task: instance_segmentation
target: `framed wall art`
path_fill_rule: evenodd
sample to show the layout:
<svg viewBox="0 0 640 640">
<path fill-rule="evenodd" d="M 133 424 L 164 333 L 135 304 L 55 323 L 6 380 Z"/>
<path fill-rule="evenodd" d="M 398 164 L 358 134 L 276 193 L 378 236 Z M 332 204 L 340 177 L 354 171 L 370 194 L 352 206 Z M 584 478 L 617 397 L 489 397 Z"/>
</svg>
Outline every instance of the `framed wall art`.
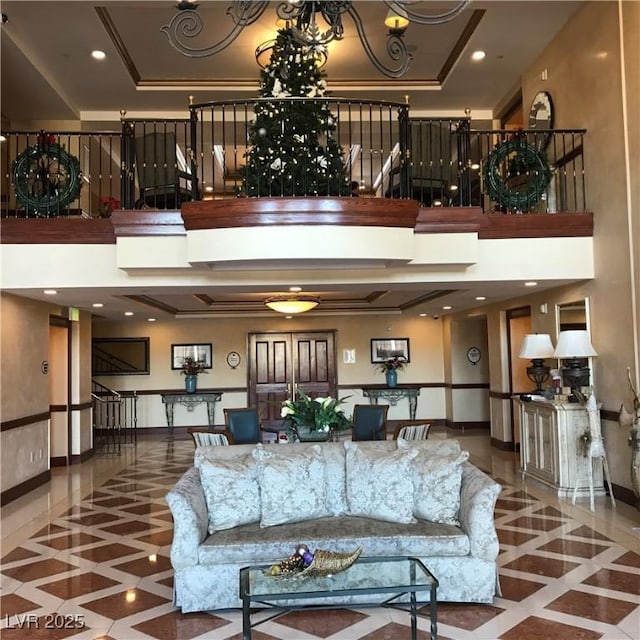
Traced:
<svg viewBox="0 0 640 640">
<path fill-rule="evenodd" d="M 205 369 L 212 369 L 212 343 L 201 343 L 199 344 L 175 344 L 171 345 L 171 368 L 174 370 L 182 369 L 185 358 L 190 357 L 202 362 Z"/>
<path fill-rule="evenodd" d="M 401 338 L 387 339 L 373 338 L 371 341 L 371 363 L 378 363 L 383 362 L 391 358 L 398 357 L 404 358 L 407 363 L 410 361 L 409 338 Z"/>
</svg>

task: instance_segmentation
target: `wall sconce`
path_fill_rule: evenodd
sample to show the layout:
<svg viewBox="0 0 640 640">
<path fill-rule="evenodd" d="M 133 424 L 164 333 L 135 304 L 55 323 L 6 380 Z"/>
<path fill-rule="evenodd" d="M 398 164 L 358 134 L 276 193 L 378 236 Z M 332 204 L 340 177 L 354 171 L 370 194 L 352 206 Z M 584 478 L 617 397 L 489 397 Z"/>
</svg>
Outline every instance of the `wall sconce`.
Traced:
<svg viewBox="0 0 640 640">
<path fill-rule="evenodd" d="M 406 12 L 402 7 L 397 6 L 393 9 L 389 9 L 384 21 L 384 23 L 391 33 L 402 33 L 408 26 L 410 22 Z"/>
<path fill-rule="evenodd" d="M 550 367 L 544 364 L 544 358 L 551 357 L 554 353 L 554 349 L 549 334 L 527 334 L 524 338 L 523 344 L 519 354 L 519 358 L 530 359 L 532 364 L 525 369 L 528 377 L 536 386 L 534 393 L 539 395 L 543 394 L 542 384 L 548 380 L 550 373 Z"/>
<path fill-rule="evenodd" d="M 559 332 L 558 342 L 552 357 L 567 361 L 562 369 L 563 385 L 571 388 L 570 401 L 577 401 L 576 390 L 590 385 L 590 369 L 585 363 L 585 358 L 597 356 L 586 330 L 568 330 Z"/>
</svg>

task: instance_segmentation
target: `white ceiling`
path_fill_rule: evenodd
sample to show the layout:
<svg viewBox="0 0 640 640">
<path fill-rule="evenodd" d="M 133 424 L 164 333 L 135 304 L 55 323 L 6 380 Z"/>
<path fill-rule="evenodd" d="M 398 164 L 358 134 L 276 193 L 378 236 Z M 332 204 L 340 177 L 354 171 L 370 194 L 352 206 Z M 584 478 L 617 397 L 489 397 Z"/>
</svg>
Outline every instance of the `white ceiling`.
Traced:
<svg viewBox="0 0 640 640">
<path fill-rule="evenodd" d="M 32 128 L 34 120 L 83 120 L 83 126 L 117 130 L 121 109 L 130 117 L 184 115 L 190 95 L 196 102 L 250 98 L 258 94 L 259 72 L 253 53 L 258 44 L 275 36 L 275 1 L 256 25 L 246 28 L 230 48 L 214 57 L 190 59 L 173 49 L 160 29 L 175 15 L 175 2 L 152 0 L 96 0 L 68 1 L 45 0 L 2 0 L 2 11 L 9 19 L 1 26 L 1 106 L 4 128 Z M 459 116 L 469 107 L 473 117 L 485 120 L 518 93 L 522 72 L 533 66 L 539 54 L 582 3 L 577 1 L 477 0 L 452 22 L 437 26 L 410 25 L 404 37 L 415 59 L 406 77 L 394 81 L 384 77 L 367 61 L 349 18 L 345 18 L 345 40 L 331 46 L 326 71 L 331 96 L 403 101 L 408 94 L 413 114 Z M 305 292 L 320 296 L 323 302 L 315 313 L 400 313 L 441 315 L 446 304 L 458 311 L 527 294 L 522 282 L 476 282 L 460 288 L 460 283 L 414 283 L 382 282 L 377 285 L 336 285 L 333 279 L 303 274 Z M 287 284 L 301 284 L 293 273 L 286 279 L 261 286 L 234 285 L 197 287 L 186 290 L 61 290 L 54 302 L 89 309 L 95 301 L 106 305 L 94 311 L 108 318 L 120 318 L 124 309 L 158 317 L 214 311 L 215 315 L 273 314 L 262 306 L 263 297 L 284 291 Z M 229 2 L 200 0 L 198 9 L 208 25 L 199 44 L 208 45 L 224 37 L 232 23 L 225 12 Z M 381 53 L 385 45 L 384 19 L 387 9 L 383 3 L 357 0 L 353 3 L 365 22 L 372 49 Z M 430 14 L 452 5 L 446 2 L 413 2 L 412 10 Z M 475 11 L 484 11 L 474 31 L 462 36 Z M 488 55 L 482 63 L 471 62 L 470 53 L 478 48 Z M 108 57 L 99 63 L 89 56 L 92 49 L 103 49 Z M 552 288 L 566 283 L 562 281 L 545 281 L 539 288 Z M 46 299 L 40 291 L 15 291 L 35 298 Z M 487 297 L 486 303 L 475 301 L 479 295 Z M 453 55 L 461 38 L 458 55 Z"/>
</svg>

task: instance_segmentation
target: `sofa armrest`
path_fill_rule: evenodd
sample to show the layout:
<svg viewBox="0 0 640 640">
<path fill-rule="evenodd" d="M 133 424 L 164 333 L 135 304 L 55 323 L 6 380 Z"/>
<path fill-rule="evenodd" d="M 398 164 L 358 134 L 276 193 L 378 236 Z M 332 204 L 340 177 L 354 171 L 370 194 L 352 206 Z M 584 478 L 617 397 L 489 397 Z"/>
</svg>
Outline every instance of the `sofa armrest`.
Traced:
<svg viewBox="0 0 640 640">
<path fill-rule="evenodd" d="M 206 538 L 208 531 L 208 513 L 204 493 L 202 488 L 198 469 L 191 467 L 181 478 L 165 497 L 173 517 L 173 539 L 170 552 L 171 563 L 175 569 L 198 564 L 198 547 Z"/>
<path fill-rule="evenodd" d="M 463 467 L 463 472 L 459 518 L 462 528 L 469 537 L 471 555 L 492 562 L 497 558 L 499 551 L 499 543 L 494 522 L 494 509 L 497 498 L 503 487 L 469 462 L 464 462 Z"/>
</svg>

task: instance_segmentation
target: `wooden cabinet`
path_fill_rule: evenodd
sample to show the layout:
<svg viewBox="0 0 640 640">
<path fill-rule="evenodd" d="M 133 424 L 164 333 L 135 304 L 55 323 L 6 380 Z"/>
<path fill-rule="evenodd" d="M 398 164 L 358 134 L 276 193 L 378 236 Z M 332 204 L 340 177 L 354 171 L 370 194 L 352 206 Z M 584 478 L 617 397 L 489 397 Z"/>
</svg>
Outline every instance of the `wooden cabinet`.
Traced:
<svg viewBox="0 0 640 640">
<path fill-rule="evenodd" d="M 577 403 L 557 403 L 541 400 L 534 400 L 527 402 L 516 399 L 519 406 L 521 435 L 520 459 L 523 476 L 534 478 L 556 489 L 558 496 L 564 498 L 573 496 L 574 486 L 578 485 L 577 497 L 589 497 L 589 485 L 588 472 L 591 459 L 580 454 L 579 441 L 589 425 L 588 413 L 582 405 Z M 594 495 L 604 495 L 602 465 L 594 462 Z"/>
</svg>

